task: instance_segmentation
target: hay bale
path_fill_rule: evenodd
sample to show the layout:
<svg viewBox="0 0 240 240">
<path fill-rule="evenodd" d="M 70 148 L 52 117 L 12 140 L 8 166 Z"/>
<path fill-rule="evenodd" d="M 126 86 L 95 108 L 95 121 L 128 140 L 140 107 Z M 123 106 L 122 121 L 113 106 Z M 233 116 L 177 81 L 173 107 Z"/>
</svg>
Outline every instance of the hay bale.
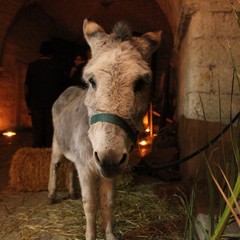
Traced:
<svg viewBox="0 0 240 240">
<path fill-rule="evenodd" d="M 11 161 L 10 174 L 9 172 L 10 178 L 10 186 L 9 186 L 11 190 L 20 191 L 42 191 L 47 190 L 48 186 L 49 176 L 50 163 L 51 159 L 51 148 L 35 148 L 25 147 L 27 148 L 22 148 L 17 151 L 14 155 Z M 67 160 L 64 160 L 60 165 L 57 174 L 57 190 L 63 190 L 67 188 L 69 172 L 69 168 L 71 163 Z"/>
</svg>

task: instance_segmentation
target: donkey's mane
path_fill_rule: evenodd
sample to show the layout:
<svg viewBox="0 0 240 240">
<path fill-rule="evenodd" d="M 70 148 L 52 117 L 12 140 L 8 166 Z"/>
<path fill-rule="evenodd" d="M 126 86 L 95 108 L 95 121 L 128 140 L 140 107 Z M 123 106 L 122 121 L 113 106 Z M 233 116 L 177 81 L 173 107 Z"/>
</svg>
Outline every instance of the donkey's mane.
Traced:
<svg viewBox="0 0 240 240">
<path fill-rule="evenodd" d="M 114 38 L 119 41 L 123 41 L 130 40 L 132 36 L 131 34 L 131 30 L 128 24 L 122 21 L 121 21 L 119 22 L 118 22 L 114 25 L 113 30 Z"/>
</svg>

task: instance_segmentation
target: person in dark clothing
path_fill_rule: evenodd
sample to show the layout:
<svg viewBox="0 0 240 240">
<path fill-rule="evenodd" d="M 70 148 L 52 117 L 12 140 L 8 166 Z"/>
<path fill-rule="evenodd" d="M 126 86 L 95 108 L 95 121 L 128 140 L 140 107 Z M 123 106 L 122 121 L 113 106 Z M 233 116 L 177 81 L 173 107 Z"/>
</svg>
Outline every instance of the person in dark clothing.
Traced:
<svg viewBox="0 0 240 240">
<path fill-rule="evenodd" d="M 64 70 L 62 66 L 55 61 L 54 61 L 52 57 L 53 53 L 53 47 L 50 42 L 42 42 L 40 49 L 40 58 L 37 60 L 29 64 L 28 66 L 25 83 L 25 97 L 27 106 L 31 115 L 32 124 L 33 140 L 33 147 L 37 147 L 41 148 L 46 147 L 51 147 L 52 143 L 53 130 L 51 109 L 54 102 L 66 87 L 66 75 Z"/>
<path fill-rule="evenodd" d="M 85 88 L 87 88 L 87 84 L 82 80 L 82 72 L 84 67 L 86 63 L 86 60 L 80 55 L 75 56 L 74 65 L 71 70 L 69 76 L 69 81 L 68 85 L 71 86 L 77 86 L 84 89 Z"/>
</svg>

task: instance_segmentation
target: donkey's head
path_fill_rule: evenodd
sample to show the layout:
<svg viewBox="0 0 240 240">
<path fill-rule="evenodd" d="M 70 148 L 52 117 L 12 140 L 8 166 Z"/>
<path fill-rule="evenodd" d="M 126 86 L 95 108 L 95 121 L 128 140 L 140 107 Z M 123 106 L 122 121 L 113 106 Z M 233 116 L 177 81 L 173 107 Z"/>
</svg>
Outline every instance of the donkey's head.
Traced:
<svg viewBox="0 0 240 240">
<path fill-rule="evenodd" d="M 91 49 L 92 56 L 85 68 L 83 74 L 83 78 L 89 85 L 85 101 L 91 121 L 89 133 L 89 137 L 92 143 L 95 161 L 102 176 L 109 178 L 114 177 L 119 174 L 127 162 L 129 153 L 136 138 L 137 131 L 141 128 L 143 118 L 147 110 L 149 103 L 149 99 L 151 79 L 151 70 L 148 63 L 152 54 L 160 44 L 161 32 L 150 32 L 145 34 L 140 37 L 132 37 L 128 26 L 122 23 L 115 24 L 112 34 L 108 34 L 95 22 L 84 19 L 83 30 L 85 38 Z"/>
</svg>

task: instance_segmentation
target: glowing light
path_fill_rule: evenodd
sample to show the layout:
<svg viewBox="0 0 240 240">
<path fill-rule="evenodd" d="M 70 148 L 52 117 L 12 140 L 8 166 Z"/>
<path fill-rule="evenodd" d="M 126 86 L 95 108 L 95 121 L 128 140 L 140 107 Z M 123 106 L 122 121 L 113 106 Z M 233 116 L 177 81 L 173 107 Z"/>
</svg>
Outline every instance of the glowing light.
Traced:
<svg viewBox="0 0 240 240">
<path fill-rule="evenodd" d="M 150 130 L 151 129 L 147 128 L 146 127 L 145 132 L 150 132 Z"/>
<path fill-rule="evenodd" d="M 11 137 L 16 135 L 16 132 L 9 131 L 7 132 L 2 133 L 3 136 Z"/>
<path fill-rule="evenodd" d="M 145 140 L 143 140 L 138 143 L 142 146 L 145 146 L 149 143 Z"/>
<path fill-rule="evenodd" d="M 147 126 L 149 122 L 148 118 L 148 114 L 146 114 L 143 119 L 143 122 L 144 126 Z"/>
</svg>

